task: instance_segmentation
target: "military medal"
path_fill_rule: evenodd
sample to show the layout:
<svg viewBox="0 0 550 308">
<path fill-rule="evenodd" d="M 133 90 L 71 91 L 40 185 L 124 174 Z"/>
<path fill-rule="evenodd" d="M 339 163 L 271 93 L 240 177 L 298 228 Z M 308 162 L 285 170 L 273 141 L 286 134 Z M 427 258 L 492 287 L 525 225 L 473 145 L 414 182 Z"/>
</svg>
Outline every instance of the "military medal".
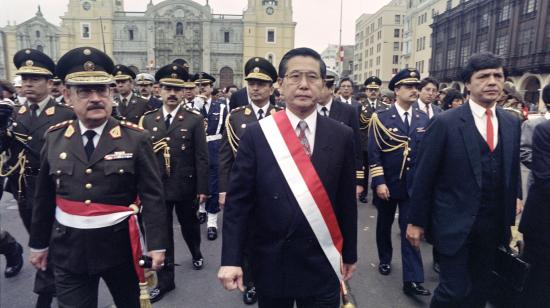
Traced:
<svg viewBox="0 0 550 308">
<path fill-rule="evenodd" d="M 133 153 L 127 153 L 124 151 L 117 151 L 112 154 L 109 154 L 104 156 L 104 160 L 114 160 L 129 159 L 133 157 Z"/>
</svg>

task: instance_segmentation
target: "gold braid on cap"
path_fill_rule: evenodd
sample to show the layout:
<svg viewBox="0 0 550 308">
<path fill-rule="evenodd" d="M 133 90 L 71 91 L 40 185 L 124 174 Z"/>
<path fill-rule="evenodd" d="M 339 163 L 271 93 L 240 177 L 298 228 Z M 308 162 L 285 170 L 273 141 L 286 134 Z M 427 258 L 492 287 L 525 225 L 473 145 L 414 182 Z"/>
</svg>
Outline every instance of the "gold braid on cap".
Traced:
<svg viewBox="0 0 550 308">
<path fill-rule="evenodd" d="M 101 71 L 82 71 L 69 74 L 65 77 L 65 83 L 69 85 L 90 84 L 108 84 L 113 82 L 113 76 L 107 72 Z"/>
<path fill-rule="evenodd" d="M 45 75 L 52 75 L 54 74 L 47 69 L 41 67 L 33 66 L 22 66 L 17 70 L 16 75 L 26 74 Z"/>
<path fill-rule="evenodd" d="M 164 85 L 180 87 L 183 87 L 185 83 L 183 80 L 175 78 L 164 78 L 159 80 L 160 84 Z"/>
<path fill-rule="evenodd" d="M 233 152 L 233 155 L 236 156 L 236 154 L 239 144 L 240 139 L 231 125 L 230 121 L 231 113 L 229 113 L 226 119 L 225 124 L 226 131 L 228 142 Z"/>
<path fill-rule="evenodd" d="M 264 81 L 273 82 L 272 78 L 270 77 L 266 74 L 259 72 L 251 72 L 246 76 L 245 80 L 251 79 L 255 79 Z"/>
<path fill-rule="evenodd" d="M 170 176 L 170 148 L 168 144 L 168 140 L 167 137 L 165 137 L 155 142 L 153 142 L 153 147 L 154 153 L 157 153 L 162 150 L 163 152 L 164 161 L 166 170 L 168 176 Z"/>
<path fill-rule="evenodd" d="M 371 117 L 369 128 L 369 136 L 372 130 L 374 138 L 380 150 L 385 153 L 391 152 L 403 149 L 403 159 L 402 166 L 399 179 L 403 178 L 402 177 L 406 161 L 409 153 L 408 140 L 408 136 L 403 136 L 396 134 L 385 127 L 378 117 L 376 112 Z M 390 140 L 385 140 L 384 137 L 388 137 L 386 138 Z"/>
</svg>

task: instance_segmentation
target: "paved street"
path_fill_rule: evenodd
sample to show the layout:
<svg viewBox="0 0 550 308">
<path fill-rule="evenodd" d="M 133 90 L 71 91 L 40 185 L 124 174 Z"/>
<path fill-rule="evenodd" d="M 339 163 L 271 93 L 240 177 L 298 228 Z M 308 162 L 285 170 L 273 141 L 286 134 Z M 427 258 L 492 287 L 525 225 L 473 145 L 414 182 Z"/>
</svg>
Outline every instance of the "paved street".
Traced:
<svg viewBox="0 0 550 308">
<path fill-rule="evenodd" d="M 429 297 L 425 298 L 413 299 L 404 295 L 401 290 L 401 267 L 399 247 L 399 237 L 396 220 L 394 224 L 393 240 L 394 244 L 394 255 L 393 270 L 390 276 L 381 276 L 377 270 L 378 259 L 376 251 L 375 236 L 375 220 L 376 210 L 370 205 L 359 204 L 359 253 L 358 270 L 350 283 L 350 291 L 354 302 L 358 308 L 369 307 L 395 308 L 400 307 L 428 307 Z M 217 281 L 216 275 L 220 261 L 221 239 L 212 242 L 203 239 L 202 250 L 207 262 L 203 270 L 197 271 L 192 268 L 191 259 L 184 242 L 178 230 L 176 238 L 176 262 L 181 265 L 176 268 L 176 279 L 177 288 L 166 296 L 163 300 L 155 304 L 154 307 L 174 307 L 229 308 L 246 307 L 242 302 L 240 293 L 234 292 L 226 292 Z M 27 260 L 24 267 L 18 276 L 6 280 L 2 274 L 0 278 L 0 307 L 32 307 L 37 297 L 32 291 L 35 272 Z M 1 225 L 26 246 L 28 237 L 19 218 L 16 204 L 9 194 L 5 194 L 0 204 Z M 437 277 L 431 268 L 432 263 L 431 246 L 424 245 L 423 250 L 426 278 L 425 286 L 433 291 L 437 281 Z M 111 307 L 112 300 L 106 288 L 102 284 L 100 294 L 99 307 Z M 5 267 L 5 260 L 1 257 L 0 266 L 2 273 Z M 25 261 L 28 256 L 28 247 L 25 251 Z M 207 232 L 203 226 L 203 235 Z"/>
</svg>

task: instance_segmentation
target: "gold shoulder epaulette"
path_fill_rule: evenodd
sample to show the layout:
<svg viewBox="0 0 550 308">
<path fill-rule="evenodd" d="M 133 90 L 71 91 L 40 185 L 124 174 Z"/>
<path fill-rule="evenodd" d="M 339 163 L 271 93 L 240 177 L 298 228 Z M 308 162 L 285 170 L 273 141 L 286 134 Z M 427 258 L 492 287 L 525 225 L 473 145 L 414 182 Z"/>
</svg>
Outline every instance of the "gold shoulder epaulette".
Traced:
<svg viewBox="0 0 550 308">
<path fill-rule="evenodd" d="M 67 127 L 69 125 L 73 123 L 73 120 L 67 120 L 51 126 L 48 128 L 48 132 L 51 132 L 57 130 L 61 128 Z"/>
<path fill-rule="evenodd" d="M 136 131 L 144 131 L 144 129 L 137 125 L 131 122 L 124 121 L 120 121 L 120 125 L 124 127 L 132 129 Z"/>
<path fill-rule="evenodd" d="M 186 105 L 182 105 L 183 109 L 187 111 L 197 115 L 201 115 L 201 113 L 197 110 L 193 108 Z"/>
<path fill-rule="evenodd" d="M 237 113 L 245 110 L 246 106 L 241 106 L 239 107 L 238 107 L 230 111 L 230 114 Z"/>
<path fill-rule="evenodd" d="M 159 109 L 160 108 L 158 108 L 148 111 L 146 111 L 143 115 L 143 116 L 157 112 Z"/>
<path fill-rule="evenodd" d="M 72 109 L 75 108 L 71 105 L 67 105 L 65 104 L 60 102 L 56 102 L 56 105 L 60 107 Z"/>
</svg>

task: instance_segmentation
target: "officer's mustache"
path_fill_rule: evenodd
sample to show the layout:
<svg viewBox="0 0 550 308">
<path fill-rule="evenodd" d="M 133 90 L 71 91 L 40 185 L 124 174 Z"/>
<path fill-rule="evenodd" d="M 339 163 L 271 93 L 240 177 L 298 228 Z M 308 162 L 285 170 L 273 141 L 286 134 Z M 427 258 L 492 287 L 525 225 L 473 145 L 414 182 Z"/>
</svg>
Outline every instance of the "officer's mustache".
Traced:
<svg viewBox="0 0 550 308">
<path fill-rule="evenodd" d="M 173 95 L 171 95 L 166 99 L 171 100 L 176 100 L 177 101 L 178 100 L 177 96 Z"/>
<path fill-rule="evenodd" d="M 101 109 L 105 109 L 105 105 L 102 103 L 92 103 L 94 104 L 90 104 L 87 108 L 88 111 L 91 110 Z"/>
</svg>

